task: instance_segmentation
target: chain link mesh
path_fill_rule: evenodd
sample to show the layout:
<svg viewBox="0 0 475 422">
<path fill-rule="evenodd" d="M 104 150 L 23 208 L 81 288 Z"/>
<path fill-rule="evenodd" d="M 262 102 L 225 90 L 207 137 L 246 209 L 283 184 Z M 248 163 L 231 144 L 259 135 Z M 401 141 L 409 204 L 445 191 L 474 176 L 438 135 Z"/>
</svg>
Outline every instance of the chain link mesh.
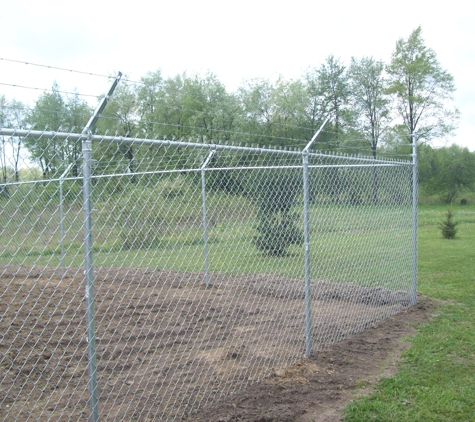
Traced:
<svg viewBox="0 0 475 422">
<path fill-rule="evenodd" d="M 99 412 L 103 420 L 176 420 L 258 381 L 305 357 L 306 336 L 310 333 L 311 351 L 316 351 L 368 327 L 413 303 L 412 290 L 413 246 L 412 166 L 405 162 L 309 153 L 307 168 L 301 152 L 185 142 L 159 141 L 93 136 L 91 168 L 92 232 L 93 242 L 95 343 Z M 0 189 L 0 269 L 1 315 L 0 376 L 1 380 L 0 417 L 4 420 L 83 420 L 90 417 L 90 382 L 85 290 L 84 208 L 81 145 L 81 134 L 23 133 L 26 141 L 39 147 L 18 165 L 10 165 Z M 308 176 L 309 249 L 305 244 L 303 174 Z M 305 298 L 305 254 L 308 249 L 310 297 Z M 2 134 L 19 138 L 18 132 Z"/>
</svg>

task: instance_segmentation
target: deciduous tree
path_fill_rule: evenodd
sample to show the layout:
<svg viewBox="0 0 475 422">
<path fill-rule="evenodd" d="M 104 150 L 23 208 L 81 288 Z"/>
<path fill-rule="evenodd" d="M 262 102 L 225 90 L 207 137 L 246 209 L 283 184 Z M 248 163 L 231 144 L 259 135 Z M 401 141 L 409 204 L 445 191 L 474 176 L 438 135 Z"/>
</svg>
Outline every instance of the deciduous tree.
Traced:
<svg viewBox="0 0 475 422">
<path fill-rule="evenodd" d="M 334 133 L 333 146 L 338 147 L 343 138 L 345 126 L 344 123 L 348 121 L 350 117 L 349 98 L 350 91 L 348 74 L 345 65 L 331 54 L 317 71 L 318 83 L 319 84 L 325 106 L 325 110 L 332 115 L 332 128 Z"/>
<path fill-rule="evenodd" d="M 449 106 L 453 94 L 455 90 L 454 81 L 452 75 L 442 68 L 434 51 L 426 46 L 422 36 L 422 29 L 418 26 L 407 39 L 398 39 L 390 64 L 386 68 L 389 78 L 388 93 L 392 95 L 398 115 L 402 118 L 403 122 L 407 129 L 408 139 L 411 143 L 410 134 L 417 133 L 418 139 L 430 140 L 451 134 L 459 113 L 457 109 Z"/>
<path fill-rule="evenodd" d="M 25 122 L 36 130 L 81 132 L 88 120 L 92 112 L 91 107 L 84 100 L 80 99 L 78 94 L 74 94 L 68 97 L 63 96 L 59 90 L 59 86 L 54 82 L 51 92 L 44 93 L 39 97 L 34 106 L 27 116 Z M 64 170 L 69 164 L 73 164 L 73 175 L 78 176 L 78 166 L 81 153 L 81 141 L 44 136 L 40 138 L 25 138 L 24 143 L 30 154 L 30 158 L 39 164 L 45 178 Z"/>
<path fill-rule="evenodd" d="M 2 169 L 2 179 L 3 183 L 7 183 L 7 168 L 11 168 L 15 182 L 19 182 L 19 172 L 20 160 L 22 156 L 23 138 L 19 136 L 1 136 L 0 155 L 0 166 Z M 9 101 L 2 95 L 0 98 L 0 126 L 9 128 L 22 129 L 26 126 L 25 120 L 26 116 L 26 110 L 24 106 L 20 101 L 14 100 Z M 4 189 L 0 189 L 0 191 L 6 192 L 6 186 Z"/>
<path fill-rule="evenodd" d="M 349 71 L 352 106 L 356 114 L 356 122 L 358 130 L 362 133 L 370 146 L 373 157 L 376 158 L 377 148 L 383 132 L 388 127 L 390 120 L 389 99 L 386 94 L 386 81 L 384 75 L 384 65 L 382 61 L 377 61 L 371 57 L 365 57 L 358 59 L 352 57 Z"/>
<path fill-rule="evenodd" d="M 65 102 L 59 90 L 59 85 L 55 82 L 51 92 L 45 92 L 39 97 L 27 118 L 28 124 L 36 130 L 55 131 L 61 131 L 66 122 L 67 112 Z M 62 165 L 66 163 L 64 149 L 65 142 L 53 136 L 45 136 L 40 138 L 25 138 L 25 145 L 30 153 L 30 158 L 38 163 L 41 167 L 44 179 L 50 177 L 57 172 Z"/>
</svg>

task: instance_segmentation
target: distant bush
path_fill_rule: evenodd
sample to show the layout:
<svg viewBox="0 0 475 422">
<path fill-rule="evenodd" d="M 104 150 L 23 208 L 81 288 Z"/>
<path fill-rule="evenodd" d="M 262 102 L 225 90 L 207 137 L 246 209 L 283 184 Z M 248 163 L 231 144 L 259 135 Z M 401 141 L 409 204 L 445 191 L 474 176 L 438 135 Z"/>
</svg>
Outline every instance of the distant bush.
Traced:
<svg viewBox="0 0 475 422">
<path fill-rule="evenodd" d="M 110 243 L 111 236 L 107 236 L 107 231 L 111 230 L 116 234 L 113 246 L 125 249 L 148 249 L 160 247 L 165 237 L 176 231 L 177 226 L 183 227 L 187 224 L 192 227 L 195 223 L 196 217 L 201 218 L 201 203 L 195 202 L 198 197 L 196 185 L 185 176 L 177 174 L 170 176 L 141 180 L 134 183 L 124 184 L 121 191 L 115 194 L 112 199 L 106 195 L 101 195 L 102 202 L 96 205 L 98 217 L 97 228 L 104 233 Z"/>
<path fill-rule="evenodd" d="M 155 248 L 159 246 L 164 233 L 164 219 L 161 215 L 162 200 L 158 199 L 156 190 L 151 188 L 139 188 L 135 187 L 121 193 L 115 197 L 113 206 L 110 201 L 101 205 L 97 205 L 98 212 L 97 217 L 94 222 L 95 227 L 102 231 L 109 230 L 117 233 L 121 248 L 126 249 L 144 249 Z M 110 238 L 109 233 L 105 233 L 105 237 Z"/>
<path fill-rule="evenodd" d="M 302 231 L 296 227 L 295 222 L 297 216 L 294 214 L 289 214 L 285 215 L 276 213 L 271 213 L 273 214 L 261 216 L 257 229 L 259 234 L 254 238 L 254 243 L 256 247 L 268 255 L 277 256 L 285 256 L 288 246 L 295 244 L 300 245 L 304 242 Z"/>
<path fill-rule="evenodd" d="M 185 180 L 183 176 L 179 176 L 171 179 L 166 179 L 162 180 L 159 184 L 159 189 L 161 192 L 163 199 L 167 199 L 179 197 L 184 195 L 186 186 L 185 185 Z"/>
<path fill-rule="evenodd" d="M 63 198 L 67 200 L 69 202 L 73 202 L 79 199 L 81 202 L 83 199 L 82 184 L 82 180 L 77 180 L 73 181 L 67 181 L 63 182 Z M 58 190 L 59 192 L 59 187 Z"/>
</svg>

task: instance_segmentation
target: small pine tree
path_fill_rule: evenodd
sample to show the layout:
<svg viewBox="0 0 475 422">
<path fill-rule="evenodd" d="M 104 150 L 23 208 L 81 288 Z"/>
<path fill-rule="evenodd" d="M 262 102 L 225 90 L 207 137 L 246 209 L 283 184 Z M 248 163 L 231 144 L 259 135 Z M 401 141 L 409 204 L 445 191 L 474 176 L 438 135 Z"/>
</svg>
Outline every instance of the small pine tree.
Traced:
<svg viewBox="0 0 475 422">
<path fill-rule="evenodd" d="M 458 230 L 456 227 L 460 222 L 458 221 L 454 221 L 453 218 L 453 213 L 451 209 L 448 209 L 446 213 L 445 219 L 439 223 L 439 227 L 441 231 L 444 238 L 447 239 L 454 239 Z"/>
<path fill-rule="evenodd" d="M 300 245 L 304 243 L 303 234 L 299 228 L 295 226 L 296 215 L 287 213 L 288 214 L 281 214 L 273 213 L 269 216 L 263 215 L 259 216 L 260 220 L 257 229 L 258 235 L 254 237 L 254 245 L 259 249 L 265 253 L 272 256 L 285 256 L 287 248 L 291 245 Z"/>
<path fill-rule="evenodd" d="M 291 211 L 301 191 L 300 173 L 292 171 L 262 175 L 255 187 L 255 199 L 259 208 L 258 215 L 257 234 L 253 240 L 254 245 L 261 251 L 268 255 L 281 257 L 286 255 L 287 248 L 291 245 L 299 245 L 303 244 L 304 238 L 303 232 L 297 224 L 298 216 L 294 215 Z"/>
</svg>

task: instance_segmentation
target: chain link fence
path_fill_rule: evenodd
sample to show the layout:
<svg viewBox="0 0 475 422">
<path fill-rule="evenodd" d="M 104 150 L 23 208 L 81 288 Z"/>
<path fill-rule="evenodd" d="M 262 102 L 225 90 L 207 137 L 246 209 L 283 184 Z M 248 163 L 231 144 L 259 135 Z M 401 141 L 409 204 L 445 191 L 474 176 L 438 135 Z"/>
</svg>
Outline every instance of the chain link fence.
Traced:
<svg viewBox="0 0 475 422">
<path fill-rule="evenodd" d="M 1 380 L 0 413 L 1 420 L 98 420 L 178 420 L 276 372 L 415 303 L 415 240 L 414 165 L 408 162 L 267 148 L 3 129 L 0 135 L 39 146 L 18 164 L 7 166 L 0 190 L 0 275 L 1 315 L 0 376 Z"/>
</svg>

